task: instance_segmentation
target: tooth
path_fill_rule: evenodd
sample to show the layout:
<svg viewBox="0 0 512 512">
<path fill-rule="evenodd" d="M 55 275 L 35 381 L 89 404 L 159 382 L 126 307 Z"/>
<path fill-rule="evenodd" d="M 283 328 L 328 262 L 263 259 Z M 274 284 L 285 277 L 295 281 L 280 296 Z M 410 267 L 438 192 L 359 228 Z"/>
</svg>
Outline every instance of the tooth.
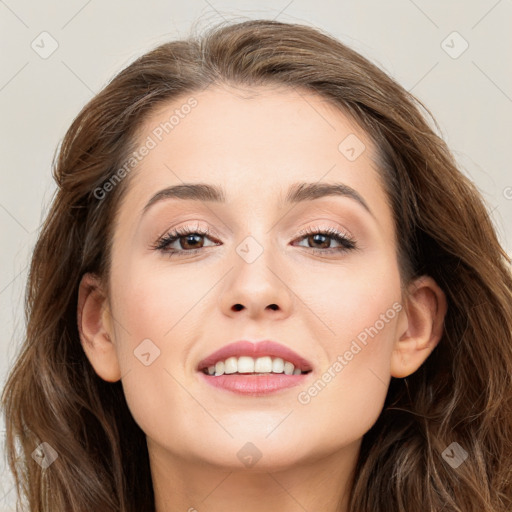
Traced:
<svg viewBox="0 0 512 512">
<path fill-rule="evenodd" d="M 238 373 L 253 373 L 254 371 L 254 360 L 252 357 L 246 356 L 242 356 L 238 358 Z"/>
<path fill-rule="evenodd" d="M 224 366 L 225 366 L 223 361 L 220 361 L 216 363 L 215 368 L 215 374 L 216 376 L 223 375 L 224 373 Z"/>
<path fill-rule="evenodd" d="M 272 370 L 272 360 L 270 356 L 265 356 L 263 357 L 257 358 L 254 365 L 254 372 L 257 373 L 270 373 Z"/>
<path fill-rule="evenodd" d="M 294 366 L 293 364 L 289 362 L 285 362 L 284 367 L 284 373 L 287 375 L 292 375 L 294 370 Z"/>
<path fill-rule="evenodd" d="M 263 356 L 255 359 L 249 356 L 244 356 L 238 357 L 232 356 L 223 361 L 219 361 L 214 365 L 207 367 L 207 374 L 217 376 L 225 374 L 232 374 L 237 373 L 241 374 L 256 373 L 283 373 L 287 375 L 299 375 L 303 373 L 299 368 L 295 368 L 294 364 L 278 357 L 274 358 L 270 356 Z"/>
<path fill-rule="evenodd" d="M 224 372 L 225 374 L 229 374 L 236 373 L 238 370 L 238 362 L 237 358 L 233 356 L 234 357 L 229 357 L 225 362 Z"/>
<path fill-rule="evenodd" d="M 272 364 L 272 372 L 275 373 L 283 373 L 284 369 L 284 360 L 281 358 L 274 358 Z"/>
</svg>

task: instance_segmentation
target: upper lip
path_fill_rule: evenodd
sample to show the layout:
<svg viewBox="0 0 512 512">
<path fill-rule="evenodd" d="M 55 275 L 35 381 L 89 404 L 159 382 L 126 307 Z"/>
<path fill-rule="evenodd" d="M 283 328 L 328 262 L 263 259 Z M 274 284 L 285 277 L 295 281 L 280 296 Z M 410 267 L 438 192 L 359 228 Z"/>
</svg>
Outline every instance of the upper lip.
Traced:
<svg viewBox="0 0 512 512">
<path fill-rule="evenodd" d="M 254 358 L 267 356 L 274 357 L 279 357 L 286 361 L 291 362 L 294 366 L 302 371 L 312 371 L 312 364 L 307 360 L 299 355 L 290 348 L 274 341 L 270 340 L 264 340 L 256 342 L 252 342 L 245 340 L 240 340 L 226 345 L 218 350 L 212 353 L 200 362 L 197 369 L 201 371 L 205 368 L 215 365 L 218 361 L 223 361 L 230 357 L 234 357 L 249 356 Z"/>
</svg>

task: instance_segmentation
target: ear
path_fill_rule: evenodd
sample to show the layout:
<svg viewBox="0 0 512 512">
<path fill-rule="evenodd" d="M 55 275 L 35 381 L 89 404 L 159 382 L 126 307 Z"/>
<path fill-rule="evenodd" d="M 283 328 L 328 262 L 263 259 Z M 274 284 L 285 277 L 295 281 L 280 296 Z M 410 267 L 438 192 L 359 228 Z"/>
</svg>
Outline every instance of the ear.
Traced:
<svg viewBox="0 0 512 512">
<path fill-rule="evenodd" d="M 99 278 L 93 274 L 87 273 L 82 278 L 79 286 L 77 312 L 78 329 L 82 346 L 86 355 L 97 374 L 104 380 L 110 382 L 117 382 L 121 376 L 114 340 L 114 333 L 112 328 L 111 315 L 106 296 L 103 291 Z"/>
<path fill-rule="evenodd" d="M 443 291 L 430 276 L 422 276 L 414 281 L 409 288 L 409 293 L 406 298 L 403 313 L 406 317 L 405 327 L 398 333 L 399 337 L 395 343 L 391 360 L 391 377 L 401 378 L 406 377 L 415 372 L 425 361 L 437 345 L 443 334 L 444 320 L 447 309 L 447 300 Z"/>
</svg>

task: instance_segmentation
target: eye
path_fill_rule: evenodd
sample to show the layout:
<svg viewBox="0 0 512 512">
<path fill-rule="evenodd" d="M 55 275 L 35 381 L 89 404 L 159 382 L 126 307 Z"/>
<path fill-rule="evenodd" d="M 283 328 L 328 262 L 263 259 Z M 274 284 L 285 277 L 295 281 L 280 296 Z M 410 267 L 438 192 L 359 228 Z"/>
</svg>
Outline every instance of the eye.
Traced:
<svg viewBox="0 0 512 512">
<path fill-rule="evenodd" d="M 332 227 L 327 229 L 315 228 L 309 228 L 301 232 L 302 237 L 298 240 L 303 240 L 308 244 L 307 247 L 320 254 L 335 252 L 346 252 L 356 248 L 355 240 L 349 236 Z M 331 247 L 333 241 L 340 245 L 337 247 Z"/>
<path fill-rule="evenodd" d="M 194 228 L 187 226 L 170 231 L 160 238 L 152 247 L 154 249 L 170 255 L 177 254 L 194 254 L 209 246 L 205 244 L 205 239 L 211 239 L 211 234 L 209 229 L 203 229 L 198 226 Z M 325 254 L 346 252 L 357 248 L 355 241 L 349 236 L 332 227 L 327 229 L 315 228 L 309 228 L 300 232 L 301 237 L 295 240 L 304 241 L 307 245 L 301 247 L 307 247 L 314 253 L 325 255 Z M 218 245 L 217 240 L 210 246 Z M 332 246 L 333 243 L 338 244 L 337 248 Z"/>
<path fill-rule="evenodd" d="M 153 245 L 153 249 L 172 254 L 175 253 L 194 253 L 205 247 L 203 238 L 209 238 L 210 232 L 208 229 L 204 230 L 197 226 L 196 228 L 187 227 L 179 228 L 169 232 L 162 237 Z"/>
</svg>

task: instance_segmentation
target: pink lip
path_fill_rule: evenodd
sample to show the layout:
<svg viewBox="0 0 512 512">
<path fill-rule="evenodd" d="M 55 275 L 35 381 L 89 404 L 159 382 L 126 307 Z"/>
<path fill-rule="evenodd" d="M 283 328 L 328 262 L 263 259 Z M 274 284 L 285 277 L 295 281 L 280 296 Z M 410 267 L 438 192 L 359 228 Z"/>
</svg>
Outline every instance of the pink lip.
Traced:
<svg viewBox="0 0 512 512">
<path fill-rule="evenodd" d="M 200 362 L 198 366 L 198 371 L 202 371 L 203 369 L 216 364 L 216 362 L 225 360 L 229 357 L 233 357 L 249 356 L 254 358 L 266 356 L 275 357 L 279 357 L 294 364 L 295 368 L 299 368 L 303 371 L 308 371 L 312 370 L 312 366 L 310 362 L 300 356 L 290 348 L 270 340 L 265 340 L 254 343 L 245 340 L 241 340 L 227 345 L 214 352 Z"/>
<path fill-rule="evenodd" d="M 298 385 L 308 378 L 309 374 L 292 375 L 278 374 L 235 374 L 215 376 L 204 373 L 203 369 L 213 366 L 217 362 L 232 357 L 250 356 L 254 358 L 266 356 L 279 357 L 294 364 L 295 368 L 310 372 L 312 368 L 311 363 L 300 356 L 292 350 L 278 343 L 268 340 L 253 343 L 245 340 L 231 343 L 211 354 L 199 363 L 198 370 L 200 377 L 212 386 L 239 394 L 257 396 L 265 395 Z"/>
<path fill-rule="evenodd" d="M 259 375 L 253 374 L 247 375 L 239 374 L 235 374 L 215 376 L 209 375 L 199 372 L 199 376 L 209 384 L 215 387 L 239 394 L 257 396 L 265 395 L 298 385 L 304 382 L 311 374 L 290 375 L 280 374 L 273 374 Z"/>
</svg>

